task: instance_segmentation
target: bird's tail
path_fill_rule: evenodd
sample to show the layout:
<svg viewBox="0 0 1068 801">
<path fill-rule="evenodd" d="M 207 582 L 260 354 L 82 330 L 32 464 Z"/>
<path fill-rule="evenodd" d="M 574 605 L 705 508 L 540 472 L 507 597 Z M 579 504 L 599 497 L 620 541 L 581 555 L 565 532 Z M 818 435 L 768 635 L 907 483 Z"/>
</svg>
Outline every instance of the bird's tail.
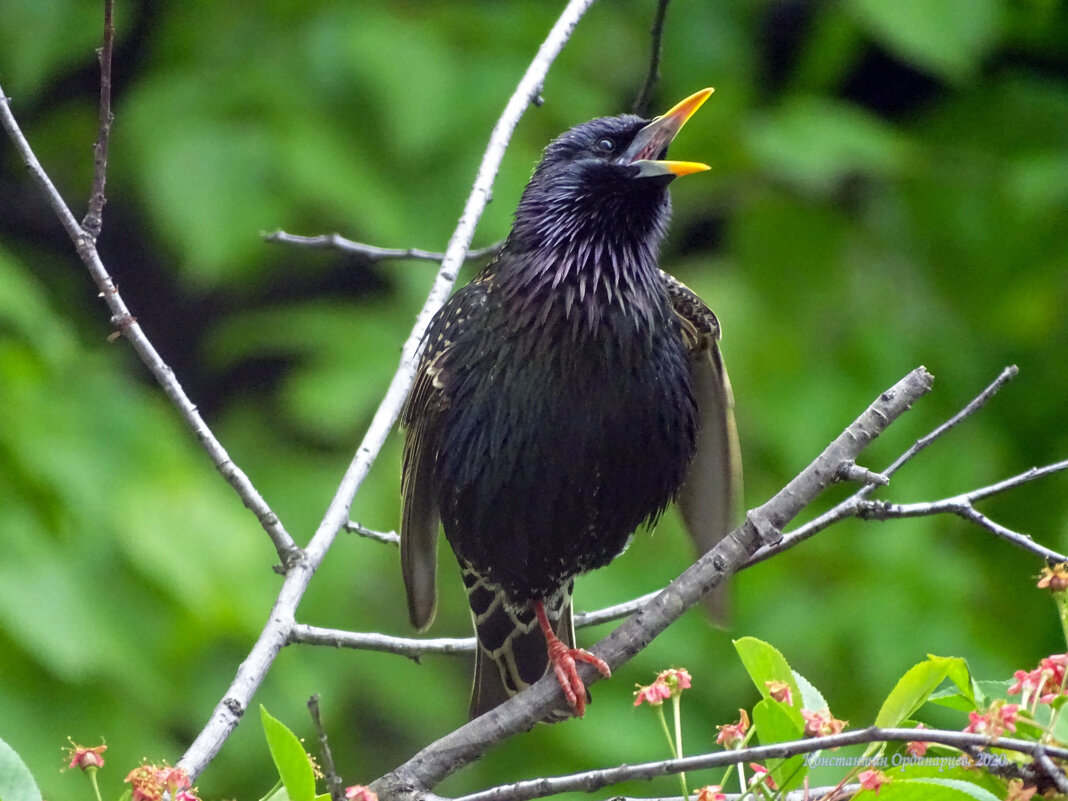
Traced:
<svg viewBox="0 0 1068 801">
<path fill-rule="evenodd" d="M 462 573 L 478 641 L 472 694 L 469 713 L 472 719 L 494 708 L 541 678 L 550 667 L 546 642 L 535 615 L 532 603 L 520 604 L 510 602 L 502 589 L 491 584 L 468 566 L 462 566 Z M 575 639 L 571 598 L 572 582 L 543 603 L 553 629 L 568 648 L 574 647 Z"/>
</svg>

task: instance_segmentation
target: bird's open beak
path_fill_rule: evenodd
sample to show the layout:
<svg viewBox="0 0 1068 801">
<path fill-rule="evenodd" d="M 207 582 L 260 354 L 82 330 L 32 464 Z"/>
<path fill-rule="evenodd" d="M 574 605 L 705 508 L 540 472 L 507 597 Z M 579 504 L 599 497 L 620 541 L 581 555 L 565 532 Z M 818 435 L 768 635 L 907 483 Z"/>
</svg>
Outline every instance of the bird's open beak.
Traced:
<svg viewBox="0 0 1068 801">
<path fill-rule="evenodd" d="M 686 122 L 701 106 L 713 92 L 713 88 L 705 88 L 684 99 L 663 115 L 656 118 L 638 132 L 631 144 L 619 159 L 621 163 L 639 166 L 639 177 L 672 175 L 676 177 L 708 170 L 709 166 L 701 163 L 658 159 Z"/>
</svg>

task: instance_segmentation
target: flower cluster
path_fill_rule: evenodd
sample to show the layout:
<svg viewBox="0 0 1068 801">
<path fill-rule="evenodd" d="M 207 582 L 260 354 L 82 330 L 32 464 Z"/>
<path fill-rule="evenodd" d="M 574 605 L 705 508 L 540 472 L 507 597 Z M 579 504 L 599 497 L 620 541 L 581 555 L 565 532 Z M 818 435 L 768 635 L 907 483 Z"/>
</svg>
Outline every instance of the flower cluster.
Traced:
<svg viewBox="0 0 1068 801">
<path fill-rule="evenodd" d="M 173 801 L 201 801 L 192 787 L 190 779 L 184 768 L 157 765 L 143 764 L 131 770 L 124 780 L 131 785 L 132 801 L 161 801 L 165 791 Z"/>
<path fill-rule="evenodd" d="M 804 732 L 805 736 L 812 737 L 839 734 L 849 723 L 833 717 L 827 708 L 814 712 L 802 708 L 801 714 L 805 722 Z"/>
<path fill-rule="evenodd" d="M 750 721 L 746 710 L 739 708 L 740 720 L 734 724 L 717 725 L 718 733 L 716 743 L 722 745 L 726 748 L 732 748 L 739 747 L 744 742 L 746 733 L 750 726 Z"/>
<path fill-rule="evenodd" d="M 1038 667 L 1030 672 L 1019 670 L 1014 673 L 1016 683 L 1009 688 L 1008 694 L 1022 694 L 1022 705 L 1026 707 L 1034 700 L 1034 705 L 1050 703 L 1059 696 L 1068 692 L 1065 687 L 1068 664 L 1068 653 L 1052 655 L 1042 659 Z"/>
<path fill-rule="evenodd" d="M 659 706 L 667 699 L 680 696 L 682 691 L 691 687 L 691 676 L 685 668 L 675 669 L 673 668 L 660 672 L 652 684 L 646 686 L 638 685 L 634 706 L 638 706 L 644 702 L 654 706 Z"/>
<path fill-rule="evenodd" d="M 1007 704 L 1001 701 L 995 701 L 983 715 L 973 711 L 969 713 L 969 724 L 964 730 L 965 732 L 985 734 L 994 738 L 1001 736 L 1006 731 L 1015 732 L 1020 704 Z"/>
</svg>

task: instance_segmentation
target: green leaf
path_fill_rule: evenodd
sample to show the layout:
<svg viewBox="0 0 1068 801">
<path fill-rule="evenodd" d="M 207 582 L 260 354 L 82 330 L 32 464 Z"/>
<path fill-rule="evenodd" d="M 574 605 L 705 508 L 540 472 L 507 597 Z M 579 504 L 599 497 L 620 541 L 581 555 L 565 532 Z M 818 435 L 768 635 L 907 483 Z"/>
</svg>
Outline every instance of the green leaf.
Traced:
<svg viewBox="0 0 1068 801">
<path fill-rule="evenodd" d="M 902 676 L 884 702 L 875 721 L 875 725 L 881 727 L 891 727 L 896 726 L 909 717 L 921 706 L 928 701 L 935 690 L 953 670 L 959 679 L 961 664 L 966 672 L 967 668 L 963 659 L 930 656 L 927 660 L 912 667 Z"/>
<path fill-rule="evenodd" d="M 947 688 L 947 689 L 931 694 L 928 698 L 929 702 L 945 707 L 959 711 L 966 712 L 976 711 L 978 707 L 975 702 L 959 691 Z"/>
<path fill-rule="evenodd" d="M 0 738 L 0 801 L 41 801 L 41 794 L 29 769 L 14 750 Z"/>
<path fill-rule="evenodd" d="M 783 654 L 770 644 L 753 637 L 743 637 L 732 641 L 744 666 L 761 695 L 766 698 L 770 696 L 767 682 L 782 681 L 788 683 L 795 698 L 801 698 L 801 694 L 793 672 Z"/>
<path fill-rule="evenodd" d="M 949 80 L 961 81 L 974 73 L 982 59 L 996 43 L 1002 9 L 1000 0 L 896 0 L 890 3 L 883 0 L 851 0 L 848 6 L 858 23 L 897 55 L 921 68 Z"/>
<path fill-rule="evenodd" d="M 793 741 L 802 738 L 804 725 L 800 723 L 796 710 L 771 698 L 765 698 L 753 707 L 753 719 L 758 738 L 762 744 Z M 766 759 L 766 766 L 780 788 L 787 790 L 800 786 L 808 770 L 801 754 L 787 759 Z"/>
<path fill-rule="evenodd" d="M 973 799 L 977 801 L 998 801 L 998 797 L 984 788 L 967 781 L 951 779 L 923 778 L 913 779 L 894 779 L 882 788 L 879 795 L 880 801 L 964 801 L 964 799 Z"/>
<path fill-rule="evenodd" d="M 793 670 L 793 676 L 800 691 L 801 708 L 814 711 L 829 709 L 829 705 L 820 691 L 802 675 Z"/>
<path fill-rule="evenodd" d="M 290 801 L 315 801 L 315 782 L 314 773 L 308 756 L 296 735 L 282 723 L 270 715 L 263 705 L 260 705 L 261 720 L 272 758 L 276 766 L 287 796 Z"/>
</svg>

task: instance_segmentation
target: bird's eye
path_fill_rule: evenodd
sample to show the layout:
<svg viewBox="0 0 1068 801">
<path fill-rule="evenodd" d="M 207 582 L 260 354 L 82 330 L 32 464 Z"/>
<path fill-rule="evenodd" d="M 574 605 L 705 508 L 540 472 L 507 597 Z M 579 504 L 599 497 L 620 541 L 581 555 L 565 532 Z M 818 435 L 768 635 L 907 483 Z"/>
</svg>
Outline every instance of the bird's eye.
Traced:
<svg viewBox="0 0 1068 801">
<path fill-rule="evenodd" d="M 616 144 L 614 140 L 609 138 L 602 138 L 597 142 L 596 147 L 598 150 L 604 153 L 612 153 L 616 148 Z"/>
</svg>

